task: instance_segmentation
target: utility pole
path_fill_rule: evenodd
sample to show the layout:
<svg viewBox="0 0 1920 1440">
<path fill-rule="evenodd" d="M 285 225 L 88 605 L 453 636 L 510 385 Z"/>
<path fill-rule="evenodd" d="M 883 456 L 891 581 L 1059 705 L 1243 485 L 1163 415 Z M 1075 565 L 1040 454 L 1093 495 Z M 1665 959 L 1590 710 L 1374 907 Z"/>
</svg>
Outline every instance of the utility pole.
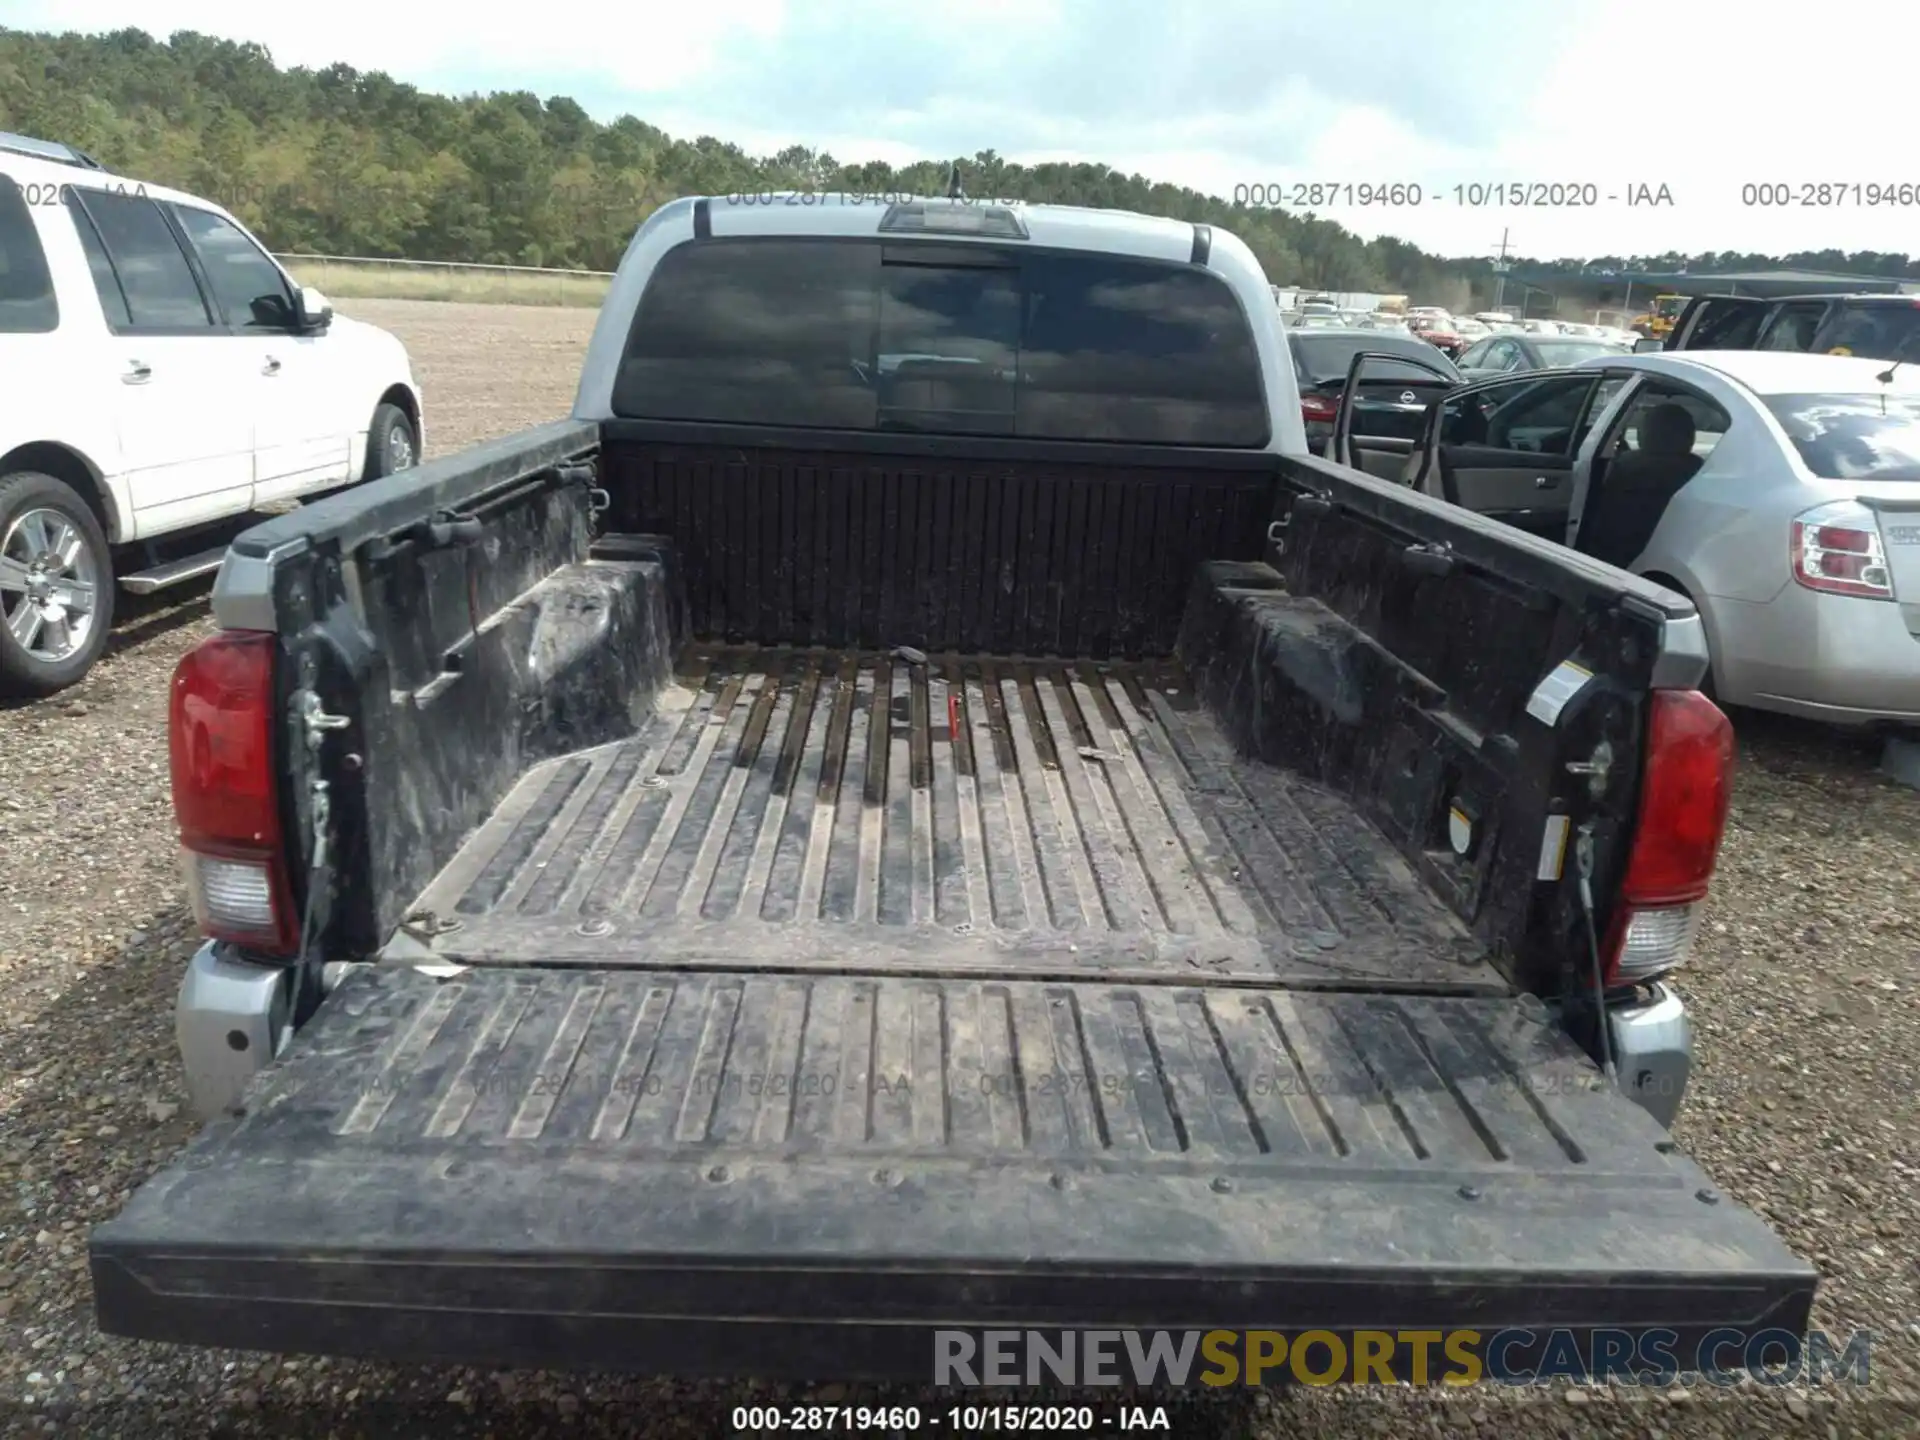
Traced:
<svg viewBox="0 0 1920 1440">
<path fill-rule="evenodd" d="M 1503 233 L 1497 257 L 1492 261 L 1492 267 L 1497 277 L 1495 303 L 1493 308 L 1498 311 L 1503 309 L 1505 277 L 1507 272 L 1511 267 L 1508 259 L 1509 243 L 1509 230 L 1503 226 Z"/>
</svg>

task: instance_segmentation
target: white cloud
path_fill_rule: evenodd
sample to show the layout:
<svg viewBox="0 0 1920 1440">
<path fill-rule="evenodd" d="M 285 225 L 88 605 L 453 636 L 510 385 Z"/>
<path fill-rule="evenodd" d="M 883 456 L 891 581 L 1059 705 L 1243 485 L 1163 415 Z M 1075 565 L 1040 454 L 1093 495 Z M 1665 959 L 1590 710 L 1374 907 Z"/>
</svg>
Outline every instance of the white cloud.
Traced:
<svg viewBox="0 0 1920 1440">
<path fill-rule="evenodd" d="M 1418 183 L 1426 193 L 1417 209 L 1327 207 L 1321 212 L 1365 234 L 1392 234 L 1445 253 L 1489 253 L 1506 228 L 1517 252 L 1534 256 L 1703 250 L 1920 250 L 1920 207 L 1743 206 L 1742 185 L 1761 182 L 1920 185 L 1909 97 L 1896 73 L 1920 36 L 1920 9 L 1903 0 L 1828 0 L 1790 36 L 1751 10 L 1698 0 L 1450 0 L 1450 4 L 1346 10 L 1265 0 L 1219 0 L 1194 8 L 1131 0 L 708 0 L 692 5 L 585 2 L 551 17 L 508 7 L 434 11 L 354 0 L 293 12 L 232 0 L 88 0 L 85 29 L 193 30 L 264 43 L 282 65 L 346 63 L 442 91 L 505 87 L 571 95 L 603 119 L 628 110 L 676 134 L 714 134 L 759 152 L 803 142 L 846 160 L 962 155 L 989 147 L 1014 160 L 1094 160 L 1225 195 L 1249 183 Z M 1596 188 L 1595 208 L 1462 206 L 1453 187 L 1530 180 Z M 24 28 L 72 28 L 64 2 L 8 0 L 5 23 Z M 1629 208 L 1621 197 L 1635 184 L 1669 187 L 1671 207 Z"/>
<path fill-rule="evenodd" d="M 506 5 L 399 4 L 376 0 L 331 0 L 319 8 L 273 6 L 245 0 L 86 0 L 84 22 L 71 0 L 4 0 L 0 21 L 15 29 L 102 32 L 135 27 L 162 39 L 182 29 L 265 45 L 278 65 L 319 69 L 339 62 L 427 87 L 457 93 L 481 86 L 472 76 L 486 75 L 491 85 L 533 89 L 543 95 L 563 93 L 567 78 L 599 77 L 632 92 L 636 109 L 644 108 L 644 96 L 718 67 L 726 47 L 742 37 L 777 33 L 787 10 L 786 0 L 699 0 L 692 4 L 603 3 L 530 10 Z"/>
</svg>

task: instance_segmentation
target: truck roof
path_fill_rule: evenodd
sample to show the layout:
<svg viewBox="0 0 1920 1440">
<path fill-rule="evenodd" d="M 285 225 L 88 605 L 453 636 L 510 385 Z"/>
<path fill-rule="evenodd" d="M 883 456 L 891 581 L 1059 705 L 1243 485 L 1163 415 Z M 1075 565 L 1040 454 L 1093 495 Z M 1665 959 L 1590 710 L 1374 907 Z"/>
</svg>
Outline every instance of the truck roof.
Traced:
<svg viewBox="0 0 1920 1440">
<path fill-rule="evenodd" d="M 757 235 L 865 236 L 882 234 L 882 222 L 900 205 L 921 205 L 929 215 L 955 218 L 1003 212 L 1018 215 L 1029 244 L 1166 260 L 1204 262 L 1214 237 L 1210 226 L 1134 212 L 1066 205 L 1036 204 L 996 197 L 969 197 L 959 200 L 894 191 L 873 192 L 754 191 L 685 199 L 662 208 L 661 216 L 682 206 L 693 209 L 696 228 L 717 237 Z M 1006 234 L 927 229 L 911 237 L 1005 243 Z"/>
<path fill-rule="evenodd" d="M 1693 298 L 1704 300 L 1723 300 L 1727 299 L 1750 300 L 1769 305 L 1811 302 L 1843 301 L 1851 304 L 1896 305 L 1920 306 L 1920 293 L 1825 291 L 1814 293 L 1795 293 L 1763 297 L 1745 296 L 1727 292 L 1709 292 Z"/>
</svg>

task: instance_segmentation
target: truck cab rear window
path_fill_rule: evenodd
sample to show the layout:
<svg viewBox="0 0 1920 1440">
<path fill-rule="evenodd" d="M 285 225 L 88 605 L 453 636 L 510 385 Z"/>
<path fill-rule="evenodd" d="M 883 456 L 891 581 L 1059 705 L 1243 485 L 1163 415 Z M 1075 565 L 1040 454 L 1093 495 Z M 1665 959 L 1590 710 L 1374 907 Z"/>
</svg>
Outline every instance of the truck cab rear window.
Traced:
<svg viewBox="0 0 1920 1440">
<path fill-rule="evenodd" d="M 992 246 L 782 238 L 708 241 L 681 246 L 662 259 L 641 300 L 613 395 L 615 413 L 627 417 L 833 429 L 884 430 L 1259 449 L 1270 436 L 1258 358 L 1247 319 L 1227 286 L 1215 275 L 1182 267 L 1085 253 L 1003 251 Z"/>
<path fill-rule="evenodd" d="M 1829 479 L 1920 482 L 1920 398 L 1911 395 L 1791 394 L 1765 396 L 1766 402 L 1813 475 Z"/>
</svg>

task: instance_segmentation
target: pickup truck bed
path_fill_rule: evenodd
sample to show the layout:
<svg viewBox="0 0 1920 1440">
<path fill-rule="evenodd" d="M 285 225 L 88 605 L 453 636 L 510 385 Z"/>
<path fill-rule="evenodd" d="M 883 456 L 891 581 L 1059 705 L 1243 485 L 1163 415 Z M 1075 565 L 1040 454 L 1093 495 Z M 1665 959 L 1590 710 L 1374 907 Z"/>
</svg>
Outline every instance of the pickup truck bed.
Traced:
<svg viewBox="0 0 1920 1440">
<path fill-rule="evenodd" d="M 1491 523 L 1312 460 L 1266 460 L 1267 507 L 1232 525 L 1248 463 L 1162 472 L 1002 461 L 1004 504 L 964 534 L 1020 537 L 1029 492 L 1184 493 L 1197 523 L 1137 525 L 1118 554 L 1070 535 L 968 568 L 918 568 L 875 495 L 904 484 L 885 457 L 851 468 L 833 546 L 869 557 L 846 601 L 800 592 L 793 539 L 729 498 L 785 463 L 772 451 L 683 489 L 712 507 L 709 528 L 676 514 L 690 446 L 553 426 L 244 536 L 216 604 L 294 635 L 280 673 L 312 684 L 352 728 L 291 758 L 329 778 L 338 872 L 321 919 L 346 973 L 228 1113 L 91 1238 L 97 1313 L 110 1333 L 257 1349 L 694 1374 L 926 1377 L 934 1326 L 1669 1327 L 1685 1346 L 1718 1326 L 1804 1328 L 1814 1277 L 1753 1214 L 1721 1198 L 1648 1112 L 1608 1085 L 1559 1021 L 1583 970 L 1558 971 L 1577 918 L 1561 881 L 1540 879 L 1543 826 L 1586 788 L 1568 767 L 1605 737 L 1631 748 L 1673 596 Z M 970 576 L 1023 573 L 1024 594 L 1057 595 L 995 625 L 1109 627 L 1078 657 L 957 644 L 988 618 Z M 1549 724 L 1527 709 L 1540 680 L 1571 654 L 1602 676 Z M 417 517 L 449 510 L 477 519 L 480 538 L 440 544 Z M 617 506 L 592 538 L 585 461 L 596 459 Z"/>
<path fill-rule="evenodd" d="M 409 930 L 445 958 L 469 962 L 745 968 L 1036 979 L 1139 979 L 1504 994 L 1508 984 L 1483 961 L 1483 944 L 1420 882 L 1384 836 L 1338 793 L 1234 754 L 1179 662 L 1075 662 L 693 645 L 634 738 L 533 766 L 416 903 Z"/>
</svg>

